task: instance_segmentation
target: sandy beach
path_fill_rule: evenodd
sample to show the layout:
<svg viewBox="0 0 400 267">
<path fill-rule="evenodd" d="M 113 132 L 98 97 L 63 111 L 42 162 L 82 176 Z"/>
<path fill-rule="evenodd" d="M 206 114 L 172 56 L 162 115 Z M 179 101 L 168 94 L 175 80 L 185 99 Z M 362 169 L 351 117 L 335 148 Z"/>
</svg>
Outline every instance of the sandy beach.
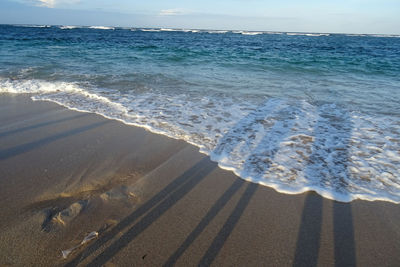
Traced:
<svg viewBox="0 0 400 267">
<path fill-rule="evenodd" d="M 210 266 L 400 266 L 400 205 L 387 202 L 354 201 L 350 203 L 341 203 L 325 199 L 313 192 L 297 195 L 280 194 L 269 188 L 244 181 L 228 171 L 221 169 L 197 148 L 182 141 L 151 133 L 146 130 L 93 114 L 72 111 L 51 102 L 33 102 L 28 95 L 15 95 L 1 94 L 0 102 L 0 266 Z M 78 245 L 90 232 L 98 232 L 98 237 L 75 249 L 64 259 L 61 252 Z"/>
</svg>

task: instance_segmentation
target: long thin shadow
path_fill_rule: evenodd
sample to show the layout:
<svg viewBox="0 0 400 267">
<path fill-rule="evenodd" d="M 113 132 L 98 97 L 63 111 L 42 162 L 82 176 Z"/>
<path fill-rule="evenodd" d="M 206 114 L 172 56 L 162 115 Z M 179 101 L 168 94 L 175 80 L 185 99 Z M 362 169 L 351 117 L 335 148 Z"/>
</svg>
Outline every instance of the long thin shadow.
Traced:
<svg viewBox="0 0 400 267">
<path fill-rule="evenodd" d="M 52 111 L 53 110 L 43 112 L 38 114 L 33 113 L 25 116 L 24 118 L 20 120 L 15 118 L 12 115 L 12 121 L 10 122 L 4 122 L 0 127 L 0 131 L 6 131 L 9 129 L 14 129 L 18 127 L 20 127 L 35 121 L 44 120 L 49 117 L 52 116 L 56 116 L 61 113 L 65 110 L 59 109 L 58 110 Z M 1 122 L 1 117 L 0 120 Z"/>
<path fill-rule="evenodd" d="M 335 201 L 333 205 L 334 241 L 335 266 L 356 266 L 356 260 L 353 218 L 352 213 L 351 203 L 342 203 Z M 350 145 L 351 132 L 353 127 L 349 114 L 347 113 L 343 118 L 344 122 L 347 126 L 343 128 L 346 130 L 341 142 L 346 148 L 338 153 L 334 164 L 341 166 L 346 175 L 346 178 L 351 176 L 348 170 L 349 153 L 348 149 Z M 346 179 L 340 179 L 340 187 L 347 190 L 348 184 Z"/>
<path fill-rule="evenodd" d="M 234 149 L 236 145 L 243 142 L 246 146 L 250 147 L 253 141 L 254 141 L 252 136 L 255 132 L 251 129 L 258 129 L 255 126 L 263 123 L 266 117 L 270 116 L 275 114 L 279 103 L 276 101 L 271 101 L 267 100 L 258 106 L 255 110 L 251 112 L 236 123 L 219 141 L 213 152 L 215 154 L 223 154 L 221 153 L 229 154 Z"/>
<path fill-rule="evenodd" d="M 34 125 L 21 128 L 8 131 L 0 133 L 0 138 L 8 136 L 14 134 L 30 130 L 35 129 L 42 127 L 67 121 L 72 120 L 86 116 L 88 115 L 86 114 L 80 114 L 72 116 L 71 116 L 61 119 L 49 121 L 41 123 Z"/>
<path fill-rule="evenodd" d="M 0 151 L 0 160 L 3 160 L 11 158 L 23 153 L 33 150 L 48 144 L 57 140 L 81 133 L 88 130 L 98 127 L 105 124 L 109 122 L 108 120 L 103 121 L 92 124 L 77 128 L 58 134 L 47 137 L 36 141 L 20 145 L 7 149 Z"/>
<path fill-rule="evenodd" d="M 328 183 L 336 191 L 346 195 L 347 184 L 346 180 L 349 176 L 347 168 L 349 143 L 352 126 L 348 113 L 344 111 L 337 116 L 332 116 L 335 112 L 331 112 L 321 109 L 319 114 L 320 118 L 316 124 L 314 134 L 315 138 L 312 151 L 310 158 L 311 162 L 318 163 L 314 166 L 307 166 L 305 172 L 307 177 L 315 181 L 319 180 L 318 186 L 322 187 Z M 316 266 L 318 260 L 322 222 L 322 197 L 308 193 L 304 206 L 299 232 L 293 266 Z M 333 205 L 335 256 L 335 266 L 355 266 L 355 249 L 352 217 L 350 204 L 338 203 L 336 200 Z M 334 149 L 330 147 L 326 147 L 326 144 L 337 145 L 342 149 Z M 324 172 L 321 172 L 321 168 L 324 168 Z M 332 162 L 326 162 L 327 159 Z"/>
<path fill-rule="evenodd" d="M 90 263 L 86 266 L 101 266 L 104 264 L 125 247 L 141 233 L 145 230 L 154 222 L 188 193 L 202 180 L 216 167 L 216 164 L 211 162 L 205 162 L 203 166 L 195 173 L 191 177 L 187 177 L 187 181 L 178 189 L 174 192 L 146 215 L 138 222 L 134 225 L 120 238 L 112 244 L 106 249 Z"/>
<path fill-rule="evenodd" d="M 295 124 L 298 119 L 302 116 L 303 112 L 299 109 L 295 109 L 291 106 L 275 111 L 281 118 L 281 120 L 277 120 L 274 125 L 270 127 L 269 131 L 264 135 L 257 146 L 253 150 L 250 156 L 245 160 L 244 167 L 246 171 L 251 173 L 253 171 L 259 172 L 259 170 L 267 171 L 270 167 L 271 163 L 279 149 L 279 146 L 284 139 L 288 136 L 292 128 Z"/>
<path fill-rule="evenodd" d="M 91 263 L 94 267 L 98 262 L 100 266 L 102 261 L 104 263 L 107 261 L 132 240 L 141 232 L 149 226 L 195 186 L 200 181 L 217 166 L 206 157 L 199 162 L 180 176 L 174 180 L 158 193 L 125 218 L 108 232 L 105 232 L 104 235 L 84 251 L 76 256 L 73 260 L 66 264 L 65 266 L 74 266 L 78 265 L 80 261 L 84 260 L 113 238 L 119 233 L 136 221 L 142 216 L 148 212 L 150 212 L 132 227 L 118 240 L 109 247 Z"/>
<path fill-rule="evenodd" d="M 343 203 L 335 202 L 333 207 L 334 227 L 334 246 L 335 266 L 356 266 L 356 260 L 355 247 L 353 219 L 351 207 L 350 203 Z"/>
<path fill-rule="evenodd" d="M 220 231 L 214 239 L 212 243 L 200 261 L 198 265 L 201 266 L 210 266 L 216 257 L 235 227 L 243 213 L 245 209 L 249 203 L 251 198 L 254 194 L 259 185 L 253 183 L 249 183 L 245 191 L 238 202 L 236 206 L 230 215 Z"/>
<path fill-rule="evenodd" d="M 25 119 L 28 117 L 33 115 L 34 116 L 38 114 L 38 113 L 41 114 L 44 112 L 52 112 L 59 109 L 60 108 L 55 106 L 53 107 L 44 109 L 34 110 L 27 110 L 27 111 L 22 113 L 22 114 L 13 115 L 12 118 L 13 122 Z M 9 115 L 4 115 L 6 116 L 0 116 L 0 121 L 4 120 L 5 118 L 9 118 Z M 1 114 L 6 114 L 9 112 L 4 112 Z"/>
<path fill-rule="evenodd" d="M 321 233 L 322 223 L 322 198 L 318 195 L 308 191 L 304 204 L 301 221 L 298 234 L 296 248 L 293 265 L 294 267 L 307 266 L 312 267 L 317 266 L 319 253 Z M 312 147 L 312 152 L 310 156 L 309 161 L 313 163 L 318 163 L 316 168 L 313 164 L 306 165 L 305 176 L 309 179 L 317 182 L 321 179 L 319 186 L 323 186 L 323 183 L 327 178 L 317 174 L 322 165 L 326 165 L 324 157 L 321 153 L 325 152 L 324 146 L 326 138 L 328 138 L 326 131 L 326 123 L 323 112 L 319 108 L 319 118 L 314 127 L 314 141 Z"/>
<path fill-rule="evenodd" d="M 296 249 L 293 266 L 307 266 L 311 267 L 313 266 L 317 266 L 318 256 L 319 254 L 320 238 L 322 223 L 322 197 L 313 193 L 309 192 L 306 198 L 304 205 L 300 227 L 297 242 Z"/>
<path fill-rule="evenodd" d="M 173 266 L 179 258 L 203 231 L 207 226 L 232 197 L 241 187 L 244 183 L 244 180 L 240 179 L 236 179 L 236 180 L 223 194 L 216 202 L 207 213 L 195 228 L 188 236 L 182 244 L 170 257 L 164 264 L 163 266 Z"/>
<path fill-rule="evenodd" d="M 290 131 L 296 120 L 302 113 L 300 109 L 293 109 L 293 107 L 279 107 L 280 101 L 267 101 L 261 105 L 254 111 L 237 123 L 221 140 L 215 150 L 216 153 L 228 153 L 232 151 L 235 145 L 245 142 L 247 147 L 251 147 L 252 140 L 246 140 L 237 137 L 237 133 L 246 133 L 253 128 L 257 129 L 256 124 L 262 125 L 265 121 L 265 117 L 277 116 L 283 119 L 276 120 L 256 146 L 252 148 L 252 152 L 249 157 L 244 160 L 244 168 L 248 173 L 255 169 L 261 169 L 265 171 L 270 167 L 268 163 L 265 163 L 265 158 L 268 158 L 270 163 L 273 160 L 278 150 L 279 145 Z M 212 263 L 235 226 L 258 185 L 253 184 L 249 184 L 248 188 L 229 218 L 226 222 L 221 231 L 217 236 L 202 259 L 199 265 L 208 265 Z M 197 229 L 205 226 L 199 224 L 182 245 L 170 258 L 165 265 L 174 263 L 183 252 L 198 235 L 197 231 L 204 229 Z M 207 216 L 203 220 L 207 221 L 212 219 Z"/>
</svg>

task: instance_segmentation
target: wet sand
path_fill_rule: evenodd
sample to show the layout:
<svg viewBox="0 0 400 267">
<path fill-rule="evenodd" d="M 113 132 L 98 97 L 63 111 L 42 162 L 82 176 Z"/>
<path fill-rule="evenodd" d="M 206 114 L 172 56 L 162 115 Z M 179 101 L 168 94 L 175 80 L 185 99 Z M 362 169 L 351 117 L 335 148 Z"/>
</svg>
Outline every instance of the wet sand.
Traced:
<svg viewBox="0 0 400 267">
<path fill-rule="evenodd" d="M 31 101 L 28 96 L 2 95 L 0 101 L 0 266 L 185 266 L 381 266 L 400 266 L 400 205 L 384 202 L 355 201 L 346 204 L 324 199 L 312 192 L 298 195 L 283 195 L 269 188 L 249 183 L 222 169 L 191 145 L 93 114 L 71 111 L 52 103 Z M 65 260 L 60 252 L 78 245 L 86 235 L 94 231 L 99 232 L 99 237 L 74 250 Z"/>
</svg>

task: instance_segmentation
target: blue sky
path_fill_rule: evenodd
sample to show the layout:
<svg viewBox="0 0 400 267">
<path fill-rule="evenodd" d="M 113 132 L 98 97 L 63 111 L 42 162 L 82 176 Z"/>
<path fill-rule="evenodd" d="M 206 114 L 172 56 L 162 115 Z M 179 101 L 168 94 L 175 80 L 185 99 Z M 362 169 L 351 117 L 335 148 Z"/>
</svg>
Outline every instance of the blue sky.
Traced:
<svg viewBox="0 0 400 267">
<path fill-rule="evenodd" d="M 149 1 L 125 0 L 0 0 L 0 24 L 40 24 L 73 25 L 94 25 L 115 26 L 189 28 L 247 30 L 318 32 L 368 33 L 400 34 L 400 0 L 338 0 L 334 1 L 312 0 L 283 0 L 279 1 L 261 0 L 204 0 L 200 1 L 186 0 L 153 0 Z"/>
</svg>

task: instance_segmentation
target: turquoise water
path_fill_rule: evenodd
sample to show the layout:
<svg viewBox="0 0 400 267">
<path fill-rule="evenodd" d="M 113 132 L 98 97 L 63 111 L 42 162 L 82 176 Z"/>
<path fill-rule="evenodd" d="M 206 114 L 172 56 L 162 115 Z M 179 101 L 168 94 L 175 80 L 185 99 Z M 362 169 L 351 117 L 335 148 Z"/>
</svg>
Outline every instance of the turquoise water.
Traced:
<svg viewBox="0 0 400 267">
<path fill-rule="evenodd" d="M 194 144 L 207 154 L 223 168 L 231 170 L 244 179 L 274 188 L 280 192 L 293 194 L 313 190 L 328 198 L 346 201 L 355 199 L 400 201 L 400 36 L 251 32 L 118 28 L 101 27 L 31 26 L 0 25 L 0 92 L 32 94 L 32 99 L 53 101 L 73 109 L 96 113 Z"/>
</svg>

